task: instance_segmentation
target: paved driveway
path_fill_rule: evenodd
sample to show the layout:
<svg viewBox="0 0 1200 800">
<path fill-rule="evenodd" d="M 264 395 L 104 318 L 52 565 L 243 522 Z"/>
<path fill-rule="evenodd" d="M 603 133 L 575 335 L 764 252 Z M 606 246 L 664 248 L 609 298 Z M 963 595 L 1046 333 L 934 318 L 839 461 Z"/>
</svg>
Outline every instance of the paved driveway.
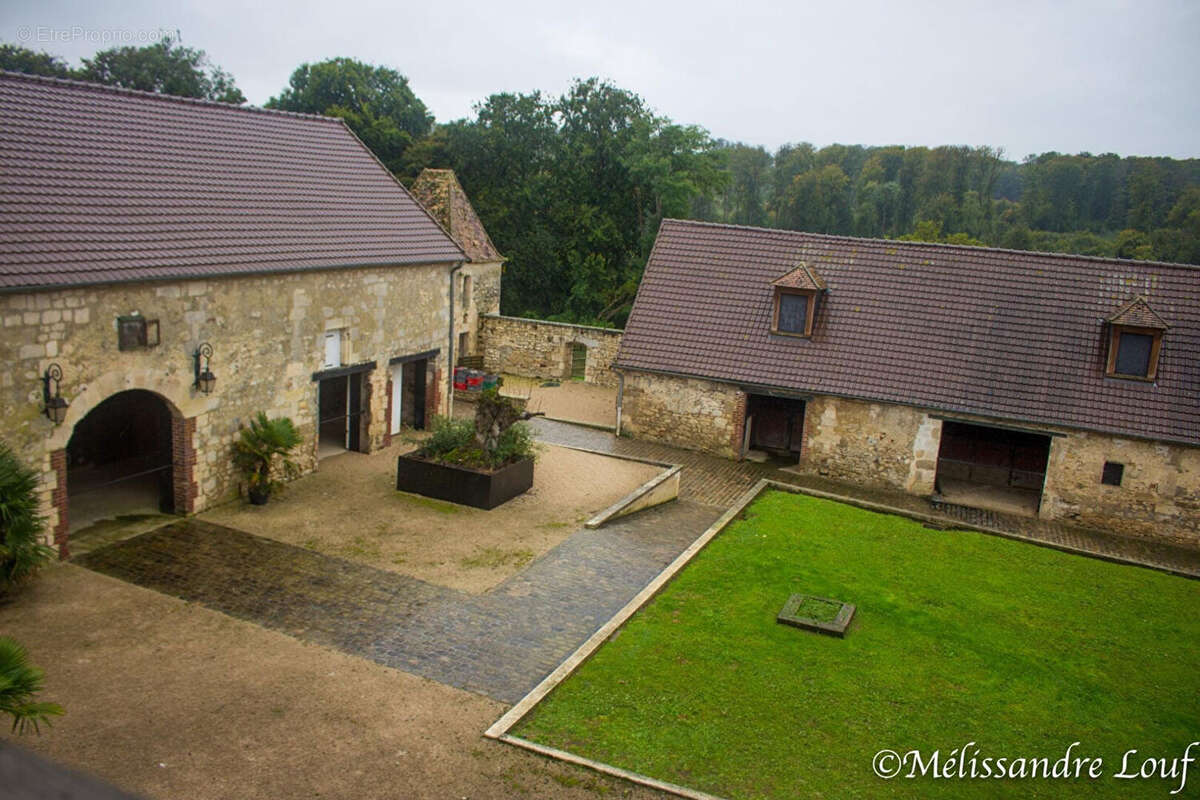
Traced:
<svg viewBox="0 0 1200 800">
<path fill-rule="evenodd" d="M 490 593 L 473 595 L 197 520 L 183 520 L 78 557 L 77 563 L 97 571 L 230 614 L 305 640 L 334 648 L 507 703 L 517 702 L 639 591 L 720 515 L 718 509 L 683 500 L 621 520 L 597 531 L 581 530 Z"/>
</svg>

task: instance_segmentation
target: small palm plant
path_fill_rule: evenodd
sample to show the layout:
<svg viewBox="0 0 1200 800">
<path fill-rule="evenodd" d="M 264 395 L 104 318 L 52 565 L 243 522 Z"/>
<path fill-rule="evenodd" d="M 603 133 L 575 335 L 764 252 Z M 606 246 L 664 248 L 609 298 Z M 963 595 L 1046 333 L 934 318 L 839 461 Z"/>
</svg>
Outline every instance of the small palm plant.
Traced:
<svg viewBox="0 0 1200 800">
<path fill-rule="evenodd" d="M 286 417 L 269 419 L 264 412 L 259 412 L 247 428 L 242 429 L 239 437 L 234 444 L 234 462 L 246 477 L 249 496 L 253 504 L 265 504 L 272 491 L 282 486 L 284 482 L 277 477 L 281 473 L 285 479 L 294 478 L 299 472 L 299 466 L 290 456 L 291 451 L 303 441 L 292 421 Z"/>
<path fill-rule="evenodd" d="M 0 595 L 4 594 L 47 562 L 54 558 L 54 551 L 40 541 L 46 520 L 39 515 L 37 494 L 38 476 L 30 469 L 24 466 L 6 444 L 0 443 Z"/>
<path fill-rule="evenodd" d="M 64 710 L 58 704 L 46 702 L 35 702 L 33 697 L 43 689 L 43 674 L 41 670 L 30 664 L 25 649 L 12 638 L 0 636 L 0 713 L 8 714 L 13 720 L 12 732 L 24 734 L 31 728 L 36 733 L 40 733 L 39 725 L 43 723 L 50 725 L 49 718 L 63 714 Z"/>
</svg>

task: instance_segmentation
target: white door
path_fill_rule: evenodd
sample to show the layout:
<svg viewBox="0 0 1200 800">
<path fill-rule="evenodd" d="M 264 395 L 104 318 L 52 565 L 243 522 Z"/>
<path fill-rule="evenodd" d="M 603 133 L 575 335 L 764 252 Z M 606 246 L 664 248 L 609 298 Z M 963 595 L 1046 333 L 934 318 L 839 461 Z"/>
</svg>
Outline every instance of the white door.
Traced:
<svg viewBox="0 0 1200 800">
<path fill-rule="evenodd" d="M 392 366 L 391 378 L 392 382 L 392 411 L 390 425 L 392 434 L 398 434 L 401 428 L 402 412 L 403 380 L 403 364 L 397 364 Z"/>
</svg>

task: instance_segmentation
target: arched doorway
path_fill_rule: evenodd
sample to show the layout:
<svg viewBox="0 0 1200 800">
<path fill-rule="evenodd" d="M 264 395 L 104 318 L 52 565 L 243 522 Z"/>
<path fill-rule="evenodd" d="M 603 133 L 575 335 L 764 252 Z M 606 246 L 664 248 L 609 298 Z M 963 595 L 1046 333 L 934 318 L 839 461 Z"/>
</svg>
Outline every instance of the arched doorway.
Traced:
<svg viewBox="0 0 1200 800">
<path fill-rule="evenodd" d="M 112 395 L 94 408 L 77 423 L 67 446 L 67 489 L 70 530 L 74 532 L 99 520 L 123 515 L 151 513 L 174 513 L 172 425 L 172 411 L 165 400 L 153 392 L 142 390 L 129 390 Z"/>
</svg>

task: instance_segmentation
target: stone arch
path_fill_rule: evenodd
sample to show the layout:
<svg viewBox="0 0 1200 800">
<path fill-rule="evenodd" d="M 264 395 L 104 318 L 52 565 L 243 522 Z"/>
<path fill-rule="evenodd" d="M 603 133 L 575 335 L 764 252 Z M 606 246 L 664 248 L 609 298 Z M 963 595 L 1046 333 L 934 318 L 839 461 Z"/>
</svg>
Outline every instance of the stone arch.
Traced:
<svg viewBox="0 0 1200 800">
<path fill-rule="evenodd" d="M 47 442 L 53 476 L 51 498 L 54 514 L 53 538 L 62 558 L 69 555 L 70 508 L 69 481 L 70 462 L 68 448 L 80 425 L 97 409 L 113 398 L 129 392 L 143 393 L 162 405 L 169 428 L 170 479 L 170 506 L 175 514 L 193 513 L 198 490 L 195 479 L 195 441 L 196 417 L 210 409 L 215 401 L 192 390 L 190 379 L 156 370 L 132 370 L 125 372 L 105 373 L 72 393 L 64 386 L 64 395 L 69 397 L 70 404 L 65 422 L 56 428 Z"/>
</svg>

